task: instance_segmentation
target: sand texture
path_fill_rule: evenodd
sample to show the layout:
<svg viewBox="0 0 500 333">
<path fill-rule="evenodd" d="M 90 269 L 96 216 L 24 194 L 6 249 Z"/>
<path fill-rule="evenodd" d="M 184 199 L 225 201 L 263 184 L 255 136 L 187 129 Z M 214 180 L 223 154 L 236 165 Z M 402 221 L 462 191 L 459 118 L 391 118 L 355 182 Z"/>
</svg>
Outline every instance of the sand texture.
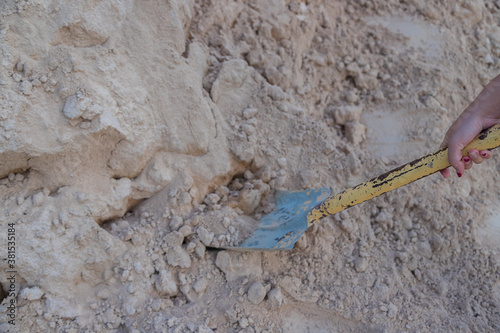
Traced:
<svg viewBox="0 0 500 333">
<path fill-rule="evenodd" d="M 5 0 L 0 2 L 0 259 L 0 332 L 124 333 L 161 332 L 269 332 L 388 332 L 500 332 L 500 153 L 463 175 L 446 180 L 436 174 L 322 220 L 305 233 L 293 250 L 280 252 L 242 252 L 217 248 L 238 243 L 251 232 L 262 216 L 273 210 L 276 190 L 298 190 L 327 187 L 334 194 L 438 149 L 449 125 L 500 70 L 500 2 L 496 0 L 443 1 L 383 0 L 206 0 L 134 0 Z"/>
</svg>

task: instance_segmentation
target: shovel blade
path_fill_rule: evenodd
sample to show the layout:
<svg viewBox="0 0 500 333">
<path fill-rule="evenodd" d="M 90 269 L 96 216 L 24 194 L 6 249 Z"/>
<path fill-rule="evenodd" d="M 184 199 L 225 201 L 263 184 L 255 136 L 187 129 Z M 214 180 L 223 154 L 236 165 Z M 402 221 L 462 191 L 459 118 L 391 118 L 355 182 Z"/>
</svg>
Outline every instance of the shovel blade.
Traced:
<svg viewBox="0 0 500 333">
<path fill-rule="evenodd" d="M 259 226 L 250 237 L 233 249 L 240 250 L 246 250 L 267 251 L 291 249 L 308 227 L 307 220 L 308 213 L 316 206 L 324 201 L 330 194 L 329 189 L 325 188 L 293 192 L 283 191 L 277 193 L 276 198 L 276 207 L 274 211 L 262 217 L 260 221 Z"/>
</svg>

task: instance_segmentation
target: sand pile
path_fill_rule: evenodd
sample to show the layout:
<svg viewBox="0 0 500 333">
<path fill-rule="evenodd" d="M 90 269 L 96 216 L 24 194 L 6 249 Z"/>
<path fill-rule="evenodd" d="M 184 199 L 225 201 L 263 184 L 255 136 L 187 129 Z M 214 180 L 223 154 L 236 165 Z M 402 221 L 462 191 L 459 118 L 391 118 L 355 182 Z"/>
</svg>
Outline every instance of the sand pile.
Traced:
<svg viewBox="0 0 500 333">
<path fill-rule="evenodd" d="M 500 300 L 498 230 L 498 156 L 458 179 L 444 180 L 438 174 L 330 217 L 308 230 L 293 250 L 285 252 L 240 252 L 214 249 L 219 245 L 237 243 L 261 216 L 273 210 L 273 192 L 282 189 L 293 190 L 328 187 L 335 193 L 437 149 L 448 126 L 491 78 L 500 72 L 500 2 L 480 0 L 421 4 L 415 1 L 377 0 L 342 1 L 236 0 L 146 2 L 126 0 L 65 1 L 5 1 L 0 6 L 0 211 L 2 256 L 0 281 L 3 288 L 0 330 L 26 332 L 495 332 L 500 330 Z"/>
</svg>

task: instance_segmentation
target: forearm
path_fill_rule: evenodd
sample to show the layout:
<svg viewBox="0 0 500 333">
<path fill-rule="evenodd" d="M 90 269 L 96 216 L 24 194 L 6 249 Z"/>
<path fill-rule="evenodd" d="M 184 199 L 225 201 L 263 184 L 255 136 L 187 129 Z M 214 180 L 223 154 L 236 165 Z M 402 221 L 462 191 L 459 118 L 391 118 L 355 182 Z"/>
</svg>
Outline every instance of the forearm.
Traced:
<svg viewBox="0 0 500 333">
<path fill-rule="evenodd" d="M 487 128 L 500 121 L 500 74 L 491 81 L 487 85 L 470 105 L 465 109 L 460 118 L 467 118 L 471 117 L 481 121 L 482 128 Z"/>
</svg>

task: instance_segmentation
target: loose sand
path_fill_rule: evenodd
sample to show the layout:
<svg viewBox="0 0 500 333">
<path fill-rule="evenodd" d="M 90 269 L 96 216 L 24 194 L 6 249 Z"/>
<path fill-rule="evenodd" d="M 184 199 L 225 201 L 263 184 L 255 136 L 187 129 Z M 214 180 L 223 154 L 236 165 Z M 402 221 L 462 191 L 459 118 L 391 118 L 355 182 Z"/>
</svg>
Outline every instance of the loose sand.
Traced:
<svg viewBox="0 0 500 333">
<path fill-rule="evenodd" d="M 483 0 L 426 2 L 390 0 L 329 1 L 265 0 L 159 1 L 105 0 L 99 1 L 6 1 L 0 4 L 0 248 L 2 259 L 0 281 L 3 289 L 0 319 L 1 332 L 365 332 L 500 332 L 499 156 L 467 172 L 461 179 L 432 176 L 325 219 L 306 232 L 293 250 L 282 252 L 242 252 L 214 249 L 222 244 L 238 242 L 261 215 L 272 211 L 274 191 L 329 187 L 333 194 L 437 149 L 449 125 L 500 69 L 500 2 Z"/>
</svg>

